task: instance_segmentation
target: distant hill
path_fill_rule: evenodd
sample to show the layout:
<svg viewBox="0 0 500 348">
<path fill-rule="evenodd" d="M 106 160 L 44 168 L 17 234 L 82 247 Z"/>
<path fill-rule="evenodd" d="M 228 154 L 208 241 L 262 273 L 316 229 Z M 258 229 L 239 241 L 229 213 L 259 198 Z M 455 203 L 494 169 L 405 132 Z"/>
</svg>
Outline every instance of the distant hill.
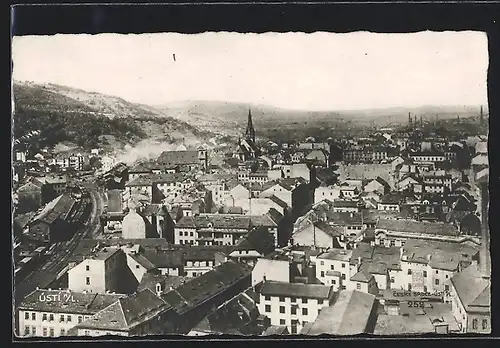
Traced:
<svg viewBox="0 0 500 348">
<path fill-rule="evenodd" d="M 47 145 L 51 146 L 61 142 L 72 142 L 82 147 L 103 146 L 117 147 L 117 145 L 134 144 L 143 139 L 159 140 L 171 143 L 192 142 L 209 137 L 209 133 L 201 131 L 191 125 L 169 116 L 154 108 L 128 102 L 120 98 L 63 86 L 51 84 L 40 85 L 31 83 L 15 82 L 13 91 L 15 104 L 14 121 L 14 137 L 20 137 L 34 130 L 41 130 L 38 140 L 42 146 Z"/>
<path fill-rule="evenodd" d="M 257 132 L 265 133 L 278 127 L 296 125 L 297 129 L 307 123 L 309 126 L 326 127 L 342 127 L 350 124 L 384 126 L 391 124 L 397 124 L 408 123 L 408 112 L 420 119 L 420 115 L 425 120 L 433 120 L 437 114 L 440 119 L 452 118 L 458 116 L 463 117 L 478 116 L 480 107 L 460 106 L 424 106 L 416 108 L 393 108 L 366 110 L 332 111 L 309 111 L 289 110 L 270 106 L 217 101 L 179 101 L 154 107 L 170 116 L 191 124 L 196 124 L 199 128 L 214 132 L 224 132 L 229 135 L 238 135 L 246 126 L 248 109 L 251 108 L 254 124 Z"/>
</svg>

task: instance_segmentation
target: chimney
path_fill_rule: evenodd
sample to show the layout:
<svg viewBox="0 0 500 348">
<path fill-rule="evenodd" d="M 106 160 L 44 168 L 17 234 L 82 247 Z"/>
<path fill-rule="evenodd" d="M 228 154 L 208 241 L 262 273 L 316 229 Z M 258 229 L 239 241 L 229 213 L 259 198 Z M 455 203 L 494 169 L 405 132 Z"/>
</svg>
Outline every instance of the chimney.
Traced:
<svg viewBox="0 0 500 348">
<path fill-rule="evenodd" d="M 159 297 L 162 293 L 162 288 L 161 283 L 157 283 L 156 286 L 156 292 Z"/>
</svg>

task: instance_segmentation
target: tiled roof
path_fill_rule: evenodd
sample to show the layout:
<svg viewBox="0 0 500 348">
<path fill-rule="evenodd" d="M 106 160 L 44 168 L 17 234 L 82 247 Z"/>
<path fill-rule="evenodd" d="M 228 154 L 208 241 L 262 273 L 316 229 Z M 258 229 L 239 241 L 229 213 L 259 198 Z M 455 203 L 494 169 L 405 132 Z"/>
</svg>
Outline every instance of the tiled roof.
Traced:
<svg viewBox="0 0 500 348">
<path fill-rule="evenodd" d="M 175 268 L 182 267 L 184 264 L 183 254 L 184 254 L 182 250 L 168 250 L 152 248 L 145 248 L 141 253 L 141 255 L 157 268 Z"/>
<path fill-rule="evenodd" d="M 121 212 L 123 208 L 122 205 L 122 195 L 121 190 L 116 189 L 114 190 L 108 190 L 107 192 L 108 212 Z"/>
<path fill-rule="evenodd" d="M 259 228 L 254 228 L 245 236 L 239 239 L 236 244 L 232 249 L 232 251 L 239 250 L 253 250 L 257 251 L 260 255 L 266 255 L 274 251 L 274 240 L 266 227 L 257 227 Z"/>
<path fill-rule="evenodd" d="M 144 255 L 135 253 L 129 253 L 128 255 L 135 261 L 140 265 L 144 267 L 146 270 L 147 271 L 157 268 L 157 266 L 147 259 Z"/>
<path fill-rule="evenodd" d="M 180 315 L 192 309 L 216 295 L 224 291 L 239 281 L 250 276 L 252 268 L 247 265 L 229 261 L 198 277 L 194 278 L 162 296 L 165 301 L 173 307 L 176 312 Z"/>
<path fill-rule="evenodd" d="M 300 297 L 314 299 L 329 299 L 332 293 L 332 287 L 324 285 L 316 284 L 311 284 L 291 283 L 272 281 L 265 281 L 262 286 L 260 292 L 264 295 L 278 296 L 293 297 Z"/>
<path fill-rule="evenodd" d="M 201 162 L 198 158 L 198 151 L 165 151 L 158 157 L 157 162 L 161 164 L 170 165 L 182 165 L 197 164 Z"/>
<path fill-rule="evenodd" d="M 344 261 L 348 262 L 350 259 L 352 255 L 352 250 L 341 249 L 335 248 L 336 249 L 331 249 L 328 251 L 318 256 L 318 259 L 322 259 L 335 260 Z"/>
<path fill-rule="evenodd" d="M 169 291 L 170 288 L 176 288 L 184 283 L 189 280 L 189 278 L 180 276 L 174 276 L 158 274 L 151 273 L 147 272 L 143 276 L 138 286 L 137 291 L 141 291 L 145 289 L 149 289 L 154 292 L 156 292 L 156 285 L 161 283 L 162 291 Z"/>
<path fill-rule="evenodd" d="M 267 198 L 278 205 L 282 208 L 286 208 L 288 207 L 287 203 L 282 200 L 274 195 L 272 195 Z"/>
<path fill-rule="evenodd" d="M 272 325 L 267 328 L 262 335 L 263 336 L 277 335 L 281 335 L 289 333 L 287 328 L 286 326 L 282 326 Z"/>
<path fill-rule="evenodd" d="M 196 216 L 186 216 L 181 219 L 176 225 L 176 227 L 193 228 L 209 228 L 210 224 L 213 228 L 222 229 L 249 229 L 251 226 L 251 217 L 242 215 L 234 214 L 200 214 Z"/>
<path fill-rule="evenodd" d="M 47 223 L 52 224 L 57 218 L 61 218 L 62 220 L 66 220 L 73 207 L 77 202 L 67 194 L 62 194 L 47 204 L 44 208 L 32 221 L 43 221 Z"/>
<path fill-rule="evenodd" d="M 71 292 L 67 290 L 57 290 L 39 289 L 34 291 L 25 297 L 19 306 L 18 309 L 46 312 L 59 313 L 71 313 L 87 315 L 92 315 L 107 307 L 117 300 L 126 296 L 125 295 L 115 294 L 101 294 L 93 293 Z M 55 301 L 40 301 L 40 297 L 50 298 L 54 299 L 54 296 L 47 297 L 47 295 L 59 295 Z"/>
<path fill-rule="evenodd" d="M 127 331 L 144 321 L 148 320 L 169 309 L 169 305 L 166 303 L 149 289 L 145 289 L 128 297 L 120 299 L 115 302 L 111 305 L 97 313 L 92 317 L 77 325 L 78 328 L 85 328 L 111 330 Z"/>
<path fill-rule="evenodd" d="M 328 334 L 337 335 L 355 335 L 365 333 L 372 318 L 372 310 L 375 304 L 376 296 L 355 290 L 351 291 L 340 291 L 339 296 L 333 305 L 322 309 L 313 324 L 300 332 L 301 334 L 312 335 Z"/>
<path fill-rule="evenodd" d="M 371 281 L 374 278 L 372 274 L 365 270 L 361 270 L 352 276 L 350 280 L 353 281 L 367 283 Z"/>
<path fill-rule="evenodd" d="M 376 229 L 386 230 L 392 232 L 401 232 L 447 236 L 458 236 L 459 232 L 458 232 L 457 228 L 452 225 L 443 223 L 438 223 L 418 221 L 404 220 L 385 220 L 379 220 L 376 226 Z"/>
<path fill-rule="evenodd" d="M 476 265 L 473 264 L 452 277 L 451 280 L 457 294 L 466 310 L 487 311 L 491 311 L 491 300 L 490 279 L 484 278 Z"/>
<path fill-rule="evenodd" d="M 353 208 L 357 208 L 358 206 L 358 201 L 346 200 L 337 200 L 337 199 L 333 201 L 334 207 Z"/>
</svg>

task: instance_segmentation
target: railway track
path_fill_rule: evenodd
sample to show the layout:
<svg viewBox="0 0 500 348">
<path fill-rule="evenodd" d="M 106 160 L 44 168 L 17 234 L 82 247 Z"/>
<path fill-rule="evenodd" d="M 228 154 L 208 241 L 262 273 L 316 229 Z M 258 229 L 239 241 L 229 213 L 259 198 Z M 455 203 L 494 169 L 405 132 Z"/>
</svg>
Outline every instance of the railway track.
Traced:
<svg viewBox="0 0 500 348">
<path fill-rule="evenodd" d="M 48 257 L 43 266 L 29 275 L 15 287 L 15 293 L 16 303 L 38 287 L 42 288 L 46 288 L 54 281 L 57 276 L 67 265 L 72 254 L 79 244 L 82 239 L 92 236 L 99 221 L 98 216 L 102 208 L 99 204 L 98 192 L 92 189 L 90 195 L 89 203 L 91 210 L 88 218 L 78 227 L 73 236 L 69 241 L 61 242 L 57 243 L 54 249 L 54 253 Z M 85 212 L 81 211 L 76 213 L 74 219 L 80 214 Z"/>
</svg>

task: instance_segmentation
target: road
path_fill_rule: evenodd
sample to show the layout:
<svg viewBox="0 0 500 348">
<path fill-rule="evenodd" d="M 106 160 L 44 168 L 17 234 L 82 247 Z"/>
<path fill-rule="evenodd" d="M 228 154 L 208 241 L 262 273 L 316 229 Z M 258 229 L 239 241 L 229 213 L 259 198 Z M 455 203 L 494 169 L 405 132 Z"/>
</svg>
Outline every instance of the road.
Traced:
<svg viewBox="0 0 500 348">
<path fill-rule="evenodd" d="M 86 185 L 90 193 L 90 203 L 92 208 L 88 219 L 75 233 L 71 240 L 63 242 L 57 243 L 53 254 L 47 258 L 43 264 L 36 270 L 29 275 L 15 287 L 15 294 L 16 302 L 21 300 L 38 287 L 45 288 L 57 278 L 58 274 L 65 270 L 68 264 L 70 258 L 81 240 L 85 238 L 91 238 L 97 234 L 99 230 L 99 217 L 104 206 L 102 194 L 96 186 L 92 185 Z"/>
</svg>

